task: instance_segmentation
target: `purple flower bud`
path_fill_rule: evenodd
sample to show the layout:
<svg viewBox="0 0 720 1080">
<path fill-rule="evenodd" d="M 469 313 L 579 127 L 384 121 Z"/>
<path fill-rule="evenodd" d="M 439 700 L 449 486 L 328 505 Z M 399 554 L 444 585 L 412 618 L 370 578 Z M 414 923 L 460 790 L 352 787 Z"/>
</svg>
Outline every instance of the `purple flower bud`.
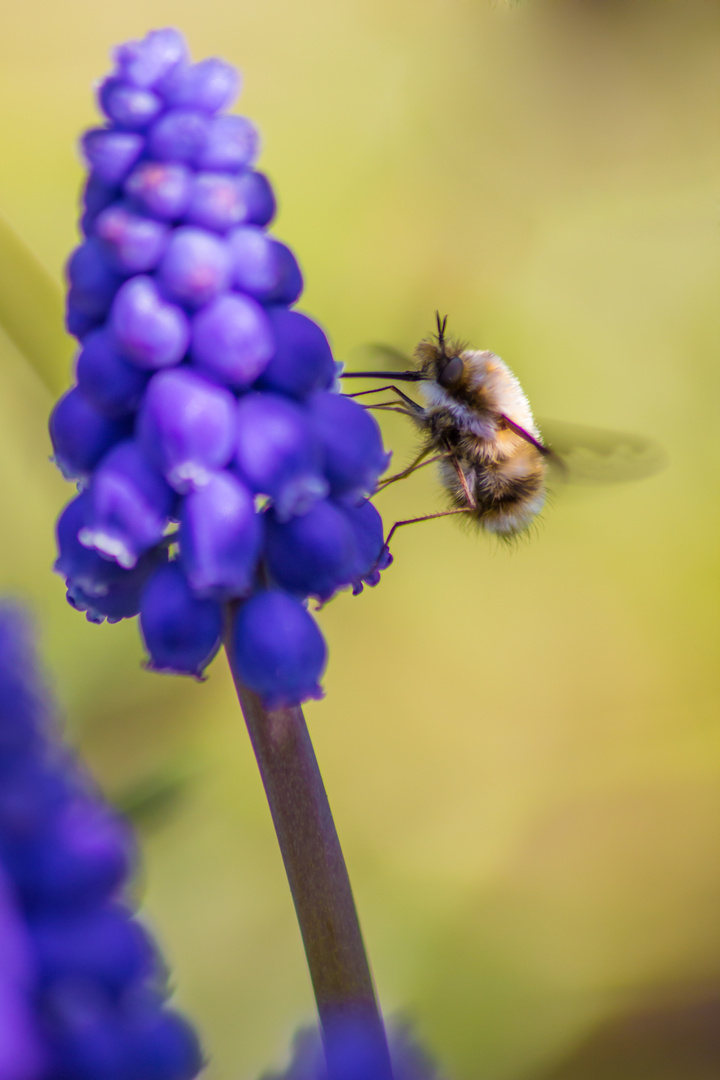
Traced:
<svg viewBox="0 0 720 1080">
<path fill-rule="evenodd" d="M 233 230 L 228 237 L 233 263 L 233 284 L 240 290 L 265 303 L 291 304 L 299 297 L 303 286 L 302 276 L 296 260 L 289 248 L 267 236 L 262 228 L 255 226 L 243 226 Z"/>
<path fill-rule="evenodd" d="M 279 395 L 264 393 L 251 393 L 241 399 L 238 405 L 236 462 L 241 476 L 253 492 L 268 495 L 273 501 L 276 517 L 284 522 L 293 515 L 306 512 L 315 501 L 327 494 L 328 486 L 322 474 L 322 451 L 308 418 L 298 405 Z"/>
<path fill-rule="evenodd" d="M 57 402 L 50 416 L 49 429 L 54 451 L 54 461 L 66 479 L 85 480 L 107 451 L 130 433 L 130 424 L 126 418 L 112 419 L 98 412 L 85 398 L 76 386 L 70 390 Z"/>
<path fill-rule="evenodd" d="M 255 161 L 259 152 L 259 137 L 256 127 L 245 116 L 214 116 L 207 125 L 207 136 L 205 144 L 195 162 L 198 168 L 214 171 L 235 171 L 247 168 Z M 247 196 L 243 195 L 244 200 L 247 206 Z"/>
<path fill-rule="evenodd" d="M 181 34 L 172 27 L 149 32 L 142 41 L 133 41 L 122 44 L 115 49 L 114 56 L 120 77 L 126 81 L 143 88 L 152 87 L 172 69 L 179 62 L 187 59 L 187 48 Z"/>
<path fill-rule="evenodd" d="M 157 160 L 192 164 L 202 152 L 207 136 L 207 120 L 203 113 L 190 109 L 172 109 L 162 116 L 149 130 L 147 147 L 149 155 Z"/>
<path fill-rule="evenodd" d="M 241 222 L 246 212 L 246 207 L 235 178 L 226 174 L 220 173 L 200 172 L 193 180 L 188 204 L 185 213 L 186 220 L 191 223 L 220 232 L 224 232 Z"/>
<path fill-rule="evenodd" d="M 108 185 L 118 185 L 130 171 L 142 153 L 144 140 L 140 134 L 106 129 L 92 129 L 83 136 L 81 143 L 85 159 L 100 181 Z"/>
<path fill-rule="evenodd" d="M 222 295 L 211 302 L 194 317 L 192 327 L 191 357 L 198 367 L 219 380 L 242 389 L 250 386 L 265 369 L 274 351 L 274 343 L 268 318 L 263 309 L 252 299 L 238 295 Z"/>
<path fill-rule="evenodd" d="M 293 397 L 302 398 L 315 390 L 326 389 L 332 385 L 335 377 L 335 365 L 327 338 L 317 323 L 298 312 L 290 311 L 282 306 L 268 310 L 272 332 L 276 345 L 274 356 L 266 367 L 258 384 L 259 388 L 276 391 Z"/>
<path fill-rule="evenodd" d="M 86 236 L 90 234 L 98 214 L 105 208 L 113 203 L 118 196 L 118 188 L 114 185 L 108 185 L 101 181 L 95 173 L 90 173 L 82 198 L 84 210 L 81 220 L 81 227 Z"/>
<path fill-rule="evenodd" d="M 130 1067 L 127 1075 L 142 1080 L 192 1080 L 199 1075 L 205 1064 L 197 1036 L 185 1019 L 170 1010 L 148 1010 L 148 1014 L 138 1018 L 130 1034 Z"/>
<path fill-rule="evenodd" d="M 231 256 L 227 245 L 215 235 L 203 229 L 187 227 L 180 227 L 174 231 L 159 269 L 158 278 L 164 293 L 172 299 L 191 308 L 200 307 L 228 288 L 230 283 Z"/>
<path fill-rule="evenodd" d="M 323 692 L 318 682 L 326 665 L 327 649 L 319 628 L 301 602 L 279 590 L 269 590 L 256 594 L 243 604 L 235 616 L 232 642 L 233 662 L 243 682 L 260 696 L 267 708 L 272 709 L 297 705 L 310 698 L 320 698 Z"/>
<path fill-rule="evenodd" d="M 280 523 L 271 511 L 266 516 L 264 552 L 271 577 L 282 588 L 301 597 L 312 595 L 325 602 L 341 587 L 348 584 L 354 576 L 358 560 L 355 532 L 350 521 L 341 509 L 327 499 L 315 503 L 306 513 Z"/>
<path fill-rule="evenodd" d="M 98 92 L 98 100 L 107 117 L 120 128 L 134 131 L 143 129 L 157 117 L 163 108 L 162 100 L 152 91 L 127 84 L 116 78 L 108 77 L 101 85 Z"/>
<path fill-rule="evenodd" d="M 209 58 L 195 64 L 181 63 L 175 66 L 157 88 L 170 107 L 189 107 L 212 113 L 220 109 L 229 107 L 235 99 L 240 90 L 240 79 L 236 70 L 229 64 L 217 58 Z"/>
<path fill-rule="evenodd" d="M 71 288 L 70 299 L 75 311 L 92 318 L 104 319 L 111 306 L 114 297 L 123 280 L 122 276 L 113 268 L 101 243 L 96 238 L 90 238 L 74 250 L 67 264 L 66 271 Z"/>
<path fill-rule="evenodd" d="M 240 174 L 237 179 L 238 190 L 245 209 L 241 220 L 243 224 L 268 225 L 274 216 L 276 208 L 275 197 L 271 186 L 264 174 L 254 171 L 247 171 Z"/>
<path fill-rule="evenodd" d="M 211 599 L 201 599 L 194 596 L 177 561 L 160 568 L 149 582 L 143 595 L 140 616 L 140 625 L 144 641 L 150 655 L 149 667 L 155 670 L 200 676 L 219 649 L 222 625 L 222 610 L 219 603 Z"/>
<path fill-rule="evenodd" d="M 29 929 L 38 969 L 38 977 L 44 992 L 67 979 L 93 983 L 113 994 L 120 992 L 133 983 L 152 976 L 156 965 L 154 947 L 145 929 L 134 920 L 129 910 L 115 903 L 95 910 L 76 912 L 57 912 L 43 913 L 32 920 Z"/>
<path fill-rule="evenodd" d="M 145 570 L 149 564 L 153 569 L 158 561 L 152 561 L 151 556 L 146 554 L 141 559 L 133 570 L 121 571 L 129 578 L 128 582 L 111 582 L 104 593 L 89 593 L 80 585 L 71 580 L 67 582 L 66 599 L 72 608 L 85 614 L 88 622 L 98 625 L 106 621 L 111 625 L 139 614 L 142 591 L 149 576 Z"/>
<path fill-rule="evenodd" d="M 115 203 L 104 210 L 98 215 L 95 225 L 95 232 L 101 241 L 112 265 L 119 273 L 128 275 L 152 270 L 157 266 L 167 245 L 168 239 L 168 228 L 158 221 L 133 213 L 129 208 L 120 203 Z"/>
<path fill-rule="evenodd" d="M 67 307 L 65 317 L 65 327 L 68 333 L 73 336 L 81 343 L 87 335 L 101 326 L 103 321 L 101 317 L 92 317 L 84 314 L 75 307 L 73 295 L 74 290 L 71 288 L 68 293 L 67 298 Z"/>
<path fill-rule="evenodd" d="M 118 354 L 111 334 L 104 328 L 89 334 L 85 339 L 77 361 L 76 374 L 79 389 L 88 402 L 98 411 L 109 417 L 125 416 L 136 409 L 147 385 L 150 374 L 125 360 Z"/>
<path fill-rule="evenodd" d="M 247 595 L 251 591 L 262 538 L 261 518 L 255 513 L 253 497 L 243 483 L 226 471 L 214 475 L 204 487 L 184 498 L 180 522 L 181 562 L 193 592 L 198 596 L 223 600 Z"/>
<path fill-rule="evenodd" d="M 123 355 L 141 368 L 158 368 L 174 365 L 182 359 L 187 349 L 190 337 L 190 326 L 187 318 L 181 309 L 163 301 L 152 278 L 138 275 L 125 282 L 118 291 L 111 310 L 110 319 L 115 338 Z"/>
<path fill-rule="evenodd" d="M 168 559 L 167 547 L 159 546 L 141 555 L 133 569 L 125 570 L 94 552 L 86 549 L 89 556 L 94 555 L 104 566 L 95 568 L 92 586 L 86 586 L 81 582 L 87 582 L 90 576 L 86 563 L 77 577 L 68 576 L 66 599 L 74 609 L 85 613 L 88 621 L 97 624 L 106 621 L 111 624 L 139 615 L 142 591 L 154 570 Z M 112 571 L 117 570 L 117 577 Z"/>
<path fill-rule="evenodd" d="M 124 191 L 142 210 L 158 218 L 165 220 L 177 219 L 182 215 L 189 200 L 191 181 L 190 171 L 184 165 L 146 161 L 140 163 L 125 181 Z"/>
<path fill-rule="evenodd" d="M 68 600 L 75 609 L 86 611 L 89 621 L 102 622 L 106 617 L 110 623 L 136 615 L 139 611 L 141 592 L 150 575 L 162 561 L 167 559 L 166 548 L 156 548 L 144 554 L 132 570 L 125 569 L 81 544 L 78 534 L 85 528 L 90 507 L 90 495 L 86 490 L 66 506 L 57 523 L 56 531 L 59 554 L 53 568 L 65 578 L 68 589 Z"/>
<path fill-rule="evenodd" d="M 388 567 L 393 561 L 392 555 L 385 546 L 383 524 L 380 515 L 370 500 L 365 500 L 358 505 L 341 503 L 340 508 L 347 517 L 353 527 L 357 555 L 351 579 L 354 596 L 363 590 L 363 583 L 373 587 L 380 582 L 380 572 Z"/>
<path fill-rule="evenodd" d="M 171 487 L 182 494 L 203 486 L 210 480 L 213 471 L 220 469 L 230 461 L 235 449 L 236 412 L 235 401 L 230 391 L 212 383 L 190 370 L 185 368 L 156 374 L 150 382 L 139 415 L 137 432 L 140 445 L 147 458 L 166 478 Z"/>
<path fill-rule="evenodd" d="M 384 451 L 380 429 L 375 419 L 354 400 L 335 393 L 321 391 L 312 395 L 306 402 L 325 455 L 325 474 L 329 481 L 331 494 L 335 496 L 346 496 L 357 499 L 374 491 L 378 478 L 386 469 L 391 456 Z"/>
<path fill-rule="evenodd" d="M 116 447 L 103 459 L 94 474 L 86 514 L 86 524 L 78 534 L 81 543 L 116 561 L 123 568 L 132 569 L 143 552 L 157 544 L 162 539 L 173 504 L 173 493 L 165 481 L 150 465 L 134 440 L 127 440 Z"/>
</svg>

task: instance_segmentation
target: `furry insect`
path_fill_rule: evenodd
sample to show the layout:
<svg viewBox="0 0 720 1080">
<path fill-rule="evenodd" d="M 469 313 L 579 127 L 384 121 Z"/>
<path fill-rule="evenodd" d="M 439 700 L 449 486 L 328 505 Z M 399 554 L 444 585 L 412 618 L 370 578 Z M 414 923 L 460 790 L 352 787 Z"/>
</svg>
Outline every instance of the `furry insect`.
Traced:
<svg viewBox="0 0 720 1080">
<path fill-rule="evenodd" d="M 423 443 L 419 454 L 405 470 L 380 482 L 382 488 L 431 463 L 438 463 L 441 482 L 451 500 L 451 509 L 395 523 L 388 537 L 387 544 L 398 526 L 454 514 L 465 514 L 487 531 L 509 539 L 524 531 L 543 509 L 549 468 L 566 477 L 573 474 L 587 481 L 640 477 L 656 470 L 661 460 L 660 450 L 643 439 L 565 425 L 555 425 L 559 436 L 546 446 L 520 383 L 505 363 L 491 351 L 470 349 L 467 345 L 446 339 L 447 316 L 443 319 L 436 313 L 437 335 L 420 343 L 414 353 L 414 369 L 405 371 L 343 372 L 343 377 L 418 382 L 427 406 L 419 405 L 392 383 L 350 396 L 357 397 L 387 391 L 396 395 L 393 400 L 371 404 L 367 408 L 398 412 L 409 417 L 419 429 Z M 400 354 L 381 345 L 373 350 L 397 358 Z M 566 453 L 557 452 L 556 443 L 564 446 Z"/>
</svg>

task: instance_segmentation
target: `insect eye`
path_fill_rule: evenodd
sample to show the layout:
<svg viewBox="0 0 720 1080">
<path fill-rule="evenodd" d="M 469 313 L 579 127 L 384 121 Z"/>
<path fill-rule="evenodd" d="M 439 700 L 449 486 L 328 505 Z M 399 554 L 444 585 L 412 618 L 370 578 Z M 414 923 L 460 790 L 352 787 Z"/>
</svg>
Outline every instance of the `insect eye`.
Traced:
<svg viewBox="0 0 720 1080">
<path fill-rule="evenodd" d="M 462 377 L 464 368 L 463 361 L 459 356 L 455 356 L 448 361 L 437 376 L 437 380 L 440 385 L 445 388 L 449 388 L 457 384 Z"/>
</svg>

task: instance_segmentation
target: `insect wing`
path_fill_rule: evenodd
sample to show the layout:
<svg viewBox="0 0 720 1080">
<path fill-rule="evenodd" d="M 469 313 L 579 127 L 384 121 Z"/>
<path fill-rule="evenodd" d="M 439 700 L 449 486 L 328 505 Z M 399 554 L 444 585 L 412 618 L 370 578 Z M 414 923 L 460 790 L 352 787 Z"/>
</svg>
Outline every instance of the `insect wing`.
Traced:
<svg viewBox="0 0 720 1080">
<path fill-rule="evenodd" d="M 625 482 L 643 479 L 660 471 L 667 463 L 666 453 L 658 443 L 639 435 L 557 421 L 541 421 L 542 440 L 550 450 L 549 464 L 559 480 L 585 484 Z"/>
<path fill-rule="evenodd" d="M 410 357 L 402 351 L 384 343 L 368 343 L 356 347 L 350 350 L 349 359 L 353 369 L 360 371 L 369 367 L 376 368 L 381 371 L 385 369 L 388 373 L 399 370 L 406 370 L 413 367 Z M 347 376 L 352 377 L 352 372 L 349 368 L 345 370 Z"/>
</svg>

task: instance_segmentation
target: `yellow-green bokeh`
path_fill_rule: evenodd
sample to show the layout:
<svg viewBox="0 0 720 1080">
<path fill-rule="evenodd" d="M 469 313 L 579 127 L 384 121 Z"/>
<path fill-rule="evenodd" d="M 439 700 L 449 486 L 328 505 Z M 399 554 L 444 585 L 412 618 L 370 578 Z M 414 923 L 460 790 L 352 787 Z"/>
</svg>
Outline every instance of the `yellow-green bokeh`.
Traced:
<svg viewBox="0 0 720 1080">
<path fill-rule="evenodd" d="M 326 700 L 306 711 L 346 852 L 382 1002 L 410 1013 L 451 1077 L 520 1080 L 549 1075 L 603 1024 L 657 999 L 707 994 L 720 980 L 718 730 L 718 116 L 720 8 L 707 0 L 528 0 L 515 4 L 477 0 L 278 0 L 241 2 L 30 0 L 0 16 L 0 214 L 60 282 L 63 262 L 76 240 L 77 135 L 95 119 L 91 90 L 114 43 L 169 23 L 185 31 L 195 57 L 218 53 L 244 69 L 242 107 L 262 128 L 263 157 L 281 203 L 276 233 L 296 250 L 308 283 L 302 306 L 327 328 L 340 359 L 364 341 L 383 340 L 408 350 L 432 328 L 434 310 L 448 312 L 454 333 L 500 354 L 517 372 L 538 414 L 649 435 L 665 445 L 670 466 L 642 483 L 558 494 L 534 536 L 511 551 L 442 521 L 400 531 L 382 587 L 332 602 L 319 616 L 331 648 Z M 283 1054 L 295 1024 L 312 1016 L 312 999 L 291 903 L 250 749 L 221 658 L 204 686 L 144 673 L 135 626 L 93 628 L 65 604 L 61 582 L 51 574 L 53 519 L 71 492 L 49 465 L 45 422 L 51 398 L 9 339 L 0 341 L 0 569 L 2 587 L 30 600 L 72 733 L 114 795 L 156 774 L 187 777 L 183 798 L 143 831 L 145 910 L 165 945 L 181 1005 L 197 1019 L 210 1052 L 212 1080 L 252 1080 Z M 387 521 L 440 507 L 434 479 L 423 472 L 378 500 Z M 409 459 L 413 440 L 400 418 L 390 417 L 385 430 L 399 464 Z M 619 1063 L 616 1080 L 645 1080 Z M 670 1080 L 696 1080 L 690 1066 Z"/>
</svg>

